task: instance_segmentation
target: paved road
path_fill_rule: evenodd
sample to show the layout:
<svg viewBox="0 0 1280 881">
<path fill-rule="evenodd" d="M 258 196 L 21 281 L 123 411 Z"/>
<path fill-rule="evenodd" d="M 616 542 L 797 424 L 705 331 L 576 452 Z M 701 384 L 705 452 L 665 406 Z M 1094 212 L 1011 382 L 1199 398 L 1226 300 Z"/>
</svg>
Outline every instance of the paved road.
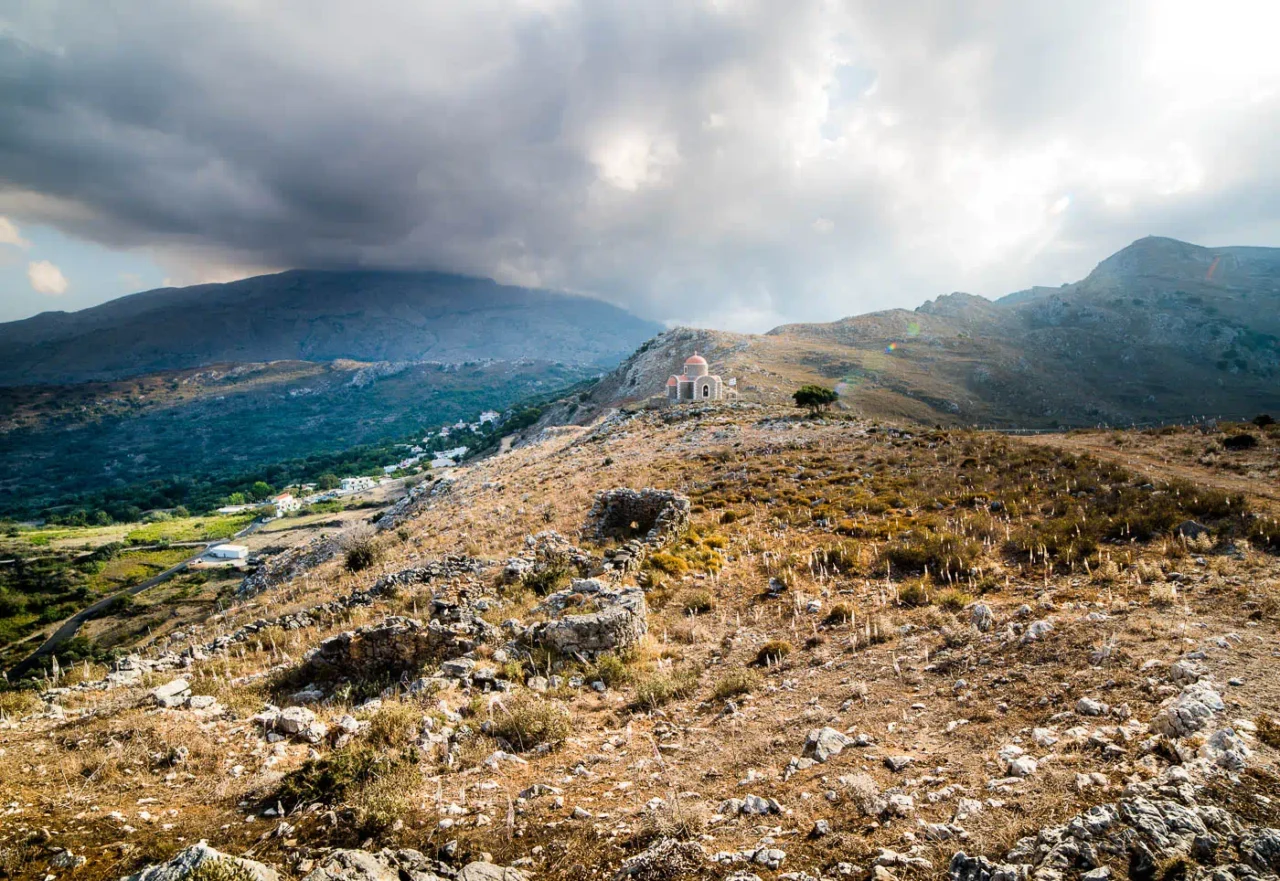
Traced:
<svg viewBox="0 0 1280 881">
<path fill-rule="evenodd" d="M 36 669 L 41 659 L 51 654 L 61 645 L 74 636 L 85 622 L 94 618 L 118 598 L 133 595 L 162 583 L 181 571 L 191 562 L 201 556 L 208 547 L 225 543 L 225 538 L 201 545 L 194 554 L 151 578 L 103 598 L 67 619 L 33 652 L 9 670 L 6 675 L 10 682 L 16 682 Z M 232 538 L 239 538 L 257 531 L 266 521 L 256 520 Z"/>
</svg>

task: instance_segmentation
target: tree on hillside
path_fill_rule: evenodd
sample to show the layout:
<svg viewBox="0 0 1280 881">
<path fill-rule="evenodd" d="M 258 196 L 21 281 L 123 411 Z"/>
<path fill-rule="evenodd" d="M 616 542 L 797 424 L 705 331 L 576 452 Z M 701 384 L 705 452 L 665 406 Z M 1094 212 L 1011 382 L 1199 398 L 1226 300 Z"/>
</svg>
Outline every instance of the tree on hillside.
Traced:
<svg viewBox="0 0 1280 881">
<path fill-rule="evenodd" d="M 319 475 L 317 479 L 317 488 L 321 490 L 329 490 L 334 489 L 340 486 L 340 479 L 334 474 L 330 472 Z"/>
<path fill-rule="evenodd" d="M 832 389 L 821 386 L 809 384 L 802 387 L 793 393 L 793 398 L 797 407 L 805 407 L 814 415 L 830 407 L 830 405 L 838 400 L 838 393 Z"/>
<path fill-rule="evenodd" d="M 275 494 L 275 490 L 268 484 L 264 481 L 259 480 L 253 483 L 249 491 L 250 497 L 257 501 L 263 501 Z"/>
</svg>

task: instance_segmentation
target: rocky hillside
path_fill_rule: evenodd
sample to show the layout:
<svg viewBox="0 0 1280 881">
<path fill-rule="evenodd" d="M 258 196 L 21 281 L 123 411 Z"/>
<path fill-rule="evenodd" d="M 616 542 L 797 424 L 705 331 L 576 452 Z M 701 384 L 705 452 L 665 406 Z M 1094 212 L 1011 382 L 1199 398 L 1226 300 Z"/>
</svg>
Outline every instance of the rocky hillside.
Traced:
<svg viewBox="0 0 1280 881">
<path fill-rule="evenodd" d="M 1181 421 L 1207 416 L 1246 417 L 1280 409 L 1280 250 L 1251 248 L 1207 249 L 1167 239 L 1145 238 L 1104 261 L 1083 281 L 1058 288 L 1034 288 L 992 302 L 963 292 L 942 296 L 912 311 L 892 310 L 820 324 L 786 325 L 759 336 L 682 330 L 666 333 L 618 367 L 572 414 L 579 421 L 588 420 L 610 406 L 631 404 L 662 391 L 662 384 L 696 345 L 706 349 L 714 371 L 740 380 L 736 393 L 741 400 L 782 401 L 799 383 L 816 382 L 840 388 L 844 405 L 870 416 L 912 419 L 928 423 L 1041 427 Z"/>
<path fill-rule="evenodd" d="M 233 282 L 144 292 L 74 313 L 52 312 L 0 325 L 0 385 L 60 384 L 90 380 L 107 380 L 149 372 L 197 367 L 213 363 L 294 360 L 325 362 L 343 358 L 369 362 L 539 359 L 570 364 L 612 365 L 660 328 L 602 301 L 555 292 L 509 287 L 484 279 L 432 273 L 294 271 Z"/>
<path fill-rule="evenodd" d="M 614 416 L 587 429 L 563 429 L 417 490 L 368 528 L 282 556 L 257 572 L 218 612 L 198 621 L 161 621 L 115 664 L 67 664 L 32 690 L 1 692 L 0 864 L 8 878 L 367 881 L 652 879 L 883 880 L 912 878 L 1251 881 L 1280 873 L 1280 687 L 1272 670 L 1280 623 L 1280 526 L 1268 499 L 1235 492 L 1221 481 L 1254 473 L 1257 486 L 1280 468 L 1280 436 L 1273 427 L 1121 435 L 1182 469 L 1177 479 L 1137 464 L 1109 431 L 1091 456 L 1024 439 L 964 431 L 900 429 L 851 417 L 804 421 L 790 409 L 735 403 Z"/>
</svg>

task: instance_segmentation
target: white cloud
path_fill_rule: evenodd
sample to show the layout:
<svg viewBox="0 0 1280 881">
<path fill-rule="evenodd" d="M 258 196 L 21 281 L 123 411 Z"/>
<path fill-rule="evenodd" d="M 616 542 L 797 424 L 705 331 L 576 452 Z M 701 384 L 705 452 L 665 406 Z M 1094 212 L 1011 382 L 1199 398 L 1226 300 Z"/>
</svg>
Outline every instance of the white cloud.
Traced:
<svg viewBox="0 0 1280 881">
<path fill-rule="evenodd" d="M 58 267 L 48 260 L 30 262 L 28 268 L 28 278 L 33 289 L 38 293 L 50 296 L 60 296 L 68 289 L 68 281 Z"/>
<path fill-rule="evenodd" d="M 438 268 L 594 293 L 652 317 L 765 330 L 764 321 L 827 319 L 963 290 L 989 295 L 1080 278 L 1100 259 L 1145 234 L 1167 235 L 1208 244 L 1267 244 L 1280 226 L 1280 56 L 1271 47 L 1280 5 L 1253 0 L 1106 0 L 883 3 L 876 0 L 797 0 L 793 3 L 546 0 L 441 4 L 388 0 L 377 18 L 342 0 L 285 0 L 265 5 L 226 0 L 182 5 L 158 21 L 141 5 L 45 0 L 39 14 L 12 16 L 0 38 L 16 40 L 21 100 L 0 101 L 0 129 L 10 134 L 0 212 L 116 247 L 144 249 L 177 282 L 212 280 L 263 266 Z"/>
<path fill-rule="evenodd" d="M 20 234 L 18 227 L 8 218 L 4 216 L 0 216 L 0 245 L 7 245 L 25 249 L 30 248 L 30 242 L 23 238 Z"/>
</svg>

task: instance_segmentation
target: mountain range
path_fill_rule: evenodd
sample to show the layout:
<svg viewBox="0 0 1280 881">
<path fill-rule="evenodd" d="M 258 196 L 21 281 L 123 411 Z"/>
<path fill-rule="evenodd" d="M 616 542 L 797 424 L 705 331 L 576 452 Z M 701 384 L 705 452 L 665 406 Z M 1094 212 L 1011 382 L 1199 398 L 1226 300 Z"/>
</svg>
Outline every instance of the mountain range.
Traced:
<svg viewBox="0 0 1280 881">
<path fill-rule="evenodd" d="M 785 404 L 799 384 L 834 385 L 844 406 L 875 418 L 913 423 L 1031 428 L 1144 424 L 1280 412 L 1280 249 L 1199 246 L 1151 236 L 1109 257 L 1078 283 L 1024 290 L 993 301 L 965 293 L 945 294 L 913 310 L 895 309 L 820 323 L 794 324 L 751 335 L 685 328 L 666 330 L 601 301 L 561 293 L 508 287 L 486 280 L 430 273 L 294 271 L 222 285 L 144 292 L 77 313 L 49 313 L 0 326 L 0 450 L 9 468 L 0 482 L 0 512 L 28 516 L 52 506 L 75 510 L 144 483 L 244 476 L 272 463 L 401 438 L 427 427 L 538 399 L 542 424 L 592 421 L 615 407 L 636 405 L 664 393 L 666 380 L 695 348 L 705 354 L 738 400 Z"/>
<path fill-rule="evenodd" d="M 0 324 L 0 386 L 57 384 L 110 380 L 159 371 L 191 368 L 217 363 L 256 363 L 282 360 L 328 362 L 343 358 L 366 362 L 507 360 L 534 359 L 585 365 L 612 365 L 662 328 L 603 301 L 558 292 L 501 285 L 487 279 L 427 272 L 331 271 L 296 270 L 228 283 L 146 291 L 73 313 L 48 312 L 23 320 Z"/>
<path fill-rule="evenodd" d="M 677 329 L 662 335 L 599 381 L 585 406 L 559 408 L 559 418 L 587 421 L 604 408 L 632 403 L 663 392 L 666 378 L 679 370 L 684 356 L 695 347 L 711 359 L 713 370 L 737 379 L 735 395 L 743 400 L 783 401 L 797 385 L 811 382 L 837 386 L 844 404 L 874 416 L 932 423 L 1042 428 L 1179 421 L 1218 416 L 1240 418 L 1280 408 L 1280 249 L 1242 247 L 1206 248 L 1166 238 L 1148 237 L 1103 260 L 1084 280 L 1055 288 L 1031 288 L 992 301 L 962 292 L 941 296 L 913 310 L 893 309 L 824 323 L 784 325 L 759 336 Z"/>
</svg>

